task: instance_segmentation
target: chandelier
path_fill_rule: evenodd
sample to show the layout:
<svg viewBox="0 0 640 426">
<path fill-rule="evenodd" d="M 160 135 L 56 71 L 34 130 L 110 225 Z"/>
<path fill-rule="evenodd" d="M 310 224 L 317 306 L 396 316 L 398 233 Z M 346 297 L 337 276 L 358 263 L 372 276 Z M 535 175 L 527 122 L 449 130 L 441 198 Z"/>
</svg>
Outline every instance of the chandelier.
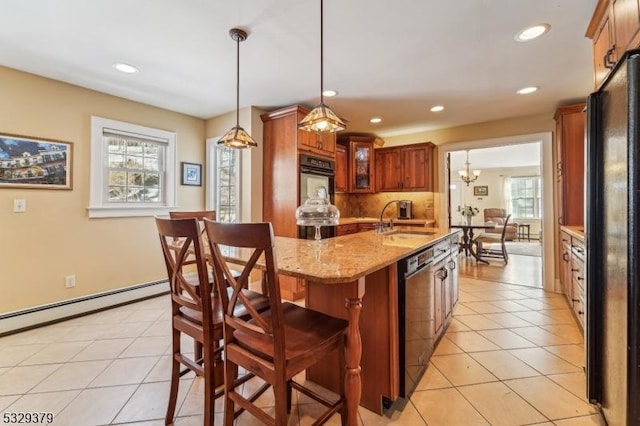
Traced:
<svg viewBox="0 0 640 426">
<path fill-rule="evenodd" d="M 467 187 L 472 182 L 477 180 L 481 172 L 480 170 L 475 170 L 471 171 L 470 167 L 469 158 L 469 152 L 467 149 L 466 154 L 467 156 L 465 164 L 465 169 L 458 172 L 462 181 L 466 183 Z"/>
</svg>

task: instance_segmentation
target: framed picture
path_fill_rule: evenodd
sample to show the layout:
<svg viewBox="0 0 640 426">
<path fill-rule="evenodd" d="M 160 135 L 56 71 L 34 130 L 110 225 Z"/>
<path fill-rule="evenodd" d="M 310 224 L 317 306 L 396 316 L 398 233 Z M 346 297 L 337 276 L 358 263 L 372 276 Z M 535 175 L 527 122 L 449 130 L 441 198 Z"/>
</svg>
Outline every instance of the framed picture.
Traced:
<svg viewBox="0 0 640 426">
<path fill-rule="evenodd" d="M 72 162 L 73 158 L 72 149 L 72 143 L 49 139 L 0 133 L 0 188 L 26 188 L 49 189 L 72 189 Z"/>
<path fill-rule="evenodd" d="M 181 164 L 181 181 L 182 185 L 201 186 L 202 182 L 201 176 L 202 164 L 183 162 Z"/>
<path fill-rule="evenodd" d="M 488 186 L 474 186 L 474 196 L 488 196 Z"/>
</svg>

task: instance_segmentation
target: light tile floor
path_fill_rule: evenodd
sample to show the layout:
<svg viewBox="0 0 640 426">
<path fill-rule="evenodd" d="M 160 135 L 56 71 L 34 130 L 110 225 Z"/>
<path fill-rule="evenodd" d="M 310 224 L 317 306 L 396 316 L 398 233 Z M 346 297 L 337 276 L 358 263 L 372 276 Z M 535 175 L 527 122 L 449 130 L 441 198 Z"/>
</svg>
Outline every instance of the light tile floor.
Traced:
<svg viewBox="0 0 640 426">
<path fill-rule="evenodd" d="M 584 348 L 582 335 L 562 295 L 548 293 L 543 290 L 461 276 L 460 300 L 452 323 L 435 352 L 424 377 L 402 410 L 391 410 L 382 417 L 362 408 L 358 411 L 362 425 L 427 425 L 431 426 L 472 425 L 526 425 L 531 424 L 573 426 L 604 424 L 597 410 L 585 401 Z M 54 412 L 56 425 L 83 426 L 113 424 L 162 425 L 169 390 L 170 350 L 169 298 L 164 296 L 29 331 L 0 338 L 0 412 Z M 202 380 L 188 375 L 181 380 L 176 425 L 202 425 Z M 297 393 L 289 425 L 309 425 L 318 408 Z M 258 423 L 246 413 L 237 420 L 238 425 L 253 425 Z M 260 399 L 261 406 L 272 407 L 272 396 L 265 394 Z M 216 403 L 216 423 L 221 424 L 222 404 Z M 339 424 L 339 418 L 334 415 L 331 424 Z M 246 391 L 257 383 L 248 382 Z"/>
</svg>

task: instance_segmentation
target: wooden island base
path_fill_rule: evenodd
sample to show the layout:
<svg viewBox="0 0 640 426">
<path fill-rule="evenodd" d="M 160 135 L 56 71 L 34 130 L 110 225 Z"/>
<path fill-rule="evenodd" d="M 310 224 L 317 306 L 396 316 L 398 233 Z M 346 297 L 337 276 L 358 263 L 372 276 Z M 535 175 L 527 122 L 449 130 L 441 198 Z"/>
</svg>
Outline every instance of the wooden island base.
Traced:
<svg viewBox="0 0 640 426">
<path fill-rule="evenodd" d="M 361 394 L 360 405 L 375 413 L 383 414 L 383 397 L 395 400 L 399 394 L 398 325 L 397 264 L 395 263 L 363 277 L 365 286 L 360 286 L 358 281 L 332 285 L 307 281 L 306 307 L 340 318 L 349 319 L 349 313 L 355 310 L 359 310 L 360 336 L 347 336 L 347 339 L 359 339 L 362 347 L 360 365 Z M 339 377 L 336 366 L 339 361 L 337 353 L 325 362 L 307 371 L 307 378 L 337 393 L 341 382 L 346 377 Z M 359 287 L 364 288 L 363 303 L 357 303 Z M 358 360 L 347 360 L 347 369 L 357 366 Z M 349 391 L 348 381 L 353 378 L 347 377 L 345 392 Z M 350 342 L 352 347 L 357 346 L 358 342 Z"/>
</svg>

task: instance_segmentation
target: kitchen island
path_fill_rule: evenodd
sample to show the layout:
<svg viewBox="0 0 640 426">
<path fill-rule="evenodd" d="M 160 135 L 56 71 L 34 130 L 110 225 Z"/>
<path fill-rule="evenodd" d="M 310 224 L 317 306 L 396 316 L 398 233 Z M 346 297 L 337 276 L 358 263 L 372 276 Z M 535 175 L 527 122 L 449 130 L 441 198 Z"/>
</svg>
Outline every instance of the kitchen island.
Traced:
<svg viewBox="0 0 640 426">
<path fill-rule="evenodd" d="M 457 238 L 460 231 L 432 228 L 398 227 L 381 235 L 371 231 L 317 241 L 279 237 L 275 237 L 275 252 L 279 274 L 306 279 L 306 306 L 349 321 L 346 343 L 346 374 L 344 378 L 345 392 L 349 413 L 349 425 L 357 424 L 357 406 L 361 405 L 380 414 L 383 409 L 383 401 L 394 401 L 399 395 L 399 379 L 398 262 L 423 249 L 443 243 L 448 244 Z M 335 366 L 334 360 L 329 360 L 308 371 L 308 378 L 326 387 L 338 391 L 341 378 Z M 224 253 L 230 262 L 244 263 L 247 255 L 241 250 Z"/>
</svg>

